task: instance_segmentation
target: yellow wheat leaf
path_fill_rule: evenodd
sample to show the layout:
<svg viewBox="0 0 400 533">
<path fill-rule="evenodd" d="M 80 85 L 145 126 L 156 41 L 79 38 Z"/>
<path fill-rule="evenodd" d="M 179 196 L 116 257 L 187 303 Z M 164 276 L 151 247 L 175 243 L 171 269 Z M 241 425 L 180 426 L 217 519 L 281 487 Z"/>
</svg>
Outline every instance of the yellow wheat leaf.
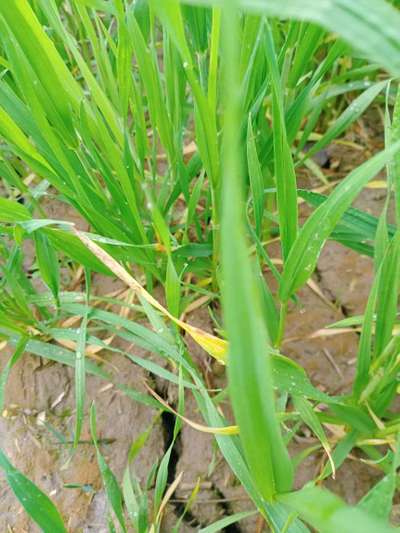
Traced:
<svg viewBox="0 0 400 533">
<path fill-rule="evenodd" d="M 150 387 L 144 382 L 145 387 L 151 395 L 161 403 L 164 407 L 191 427 L 196 430 L 201 432 L 206 433 L 217 435 L 235 435 L 239 433 L 239 427 L 236 425 L 220 427 L 211 427 L 203 425 L 193 421 L 182 415 L 175 410 L 162 398 Z"/>
<path fill-rule="evenodd" d="M 202 347 L 207 353 L 223 364 L 225 364 L 228 350 L 228 342 L 214 336 L 196 327 L 190 325 L 182 321 L 175 317 L 165 308 L 136 280 L 112 257 L 83 233 L 72 228 L 73 232 L 88 249 L 106 266 L 120 279 L 124 282 L 156 309 L 175 323 L 188 333 L 198 345 Z"/>
</svg>

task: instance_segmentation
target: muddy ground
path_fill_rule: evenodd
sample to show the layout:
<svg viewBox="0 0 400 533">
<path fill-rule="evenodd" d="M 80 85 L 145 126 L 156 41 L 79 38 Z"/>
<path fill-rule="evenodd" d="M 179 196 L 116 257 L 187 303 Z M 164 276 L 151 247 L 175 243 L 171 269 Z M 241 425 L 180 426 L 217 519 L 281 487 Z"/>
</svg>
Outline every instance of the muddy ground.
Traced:
<svg viewBox="0 0 400 533">
<path fill-rule="evenodd" d="M 78 451 L 69 462 L 69 448 L 60 442 L 54 431 L 61 433 L 67 441 L 71 439 L 74 421 L 74 390 L 72 369 L 27 355 L 13 368 L 6 390 L 6 408 L 0 419 L 0 442 L 14 464 L 52 497 L 62 514 L 71 532 L 107 532 L 107 504 L 86 421 Z M 351 315 L 363 312 L 373 274 L 372 261 L 330 241 L 322 252 L 312 287 L 308 286 L 300 292 L 300 303 L 290 309 L 283 352 L 302 364 L 315 385 L 328 392 L 336 394 L 349 390 L 353 376 L 358 337 L 354 332 L 328 337 L 309 338 L 313 333 L 331 323 Z M 173 451 L 169 475 L 170 482 L 182 471 L 183 478 L 168 507 L 163 526 L 165 532 L 171 531 L 197 481 L 201 479 L 201 489 L 195 503 L 186 516 L 181 531 L 196 531 L 222 517 L 252 507 L 246 495 L 224 463 L 211 437 L 185 425 Z M 136 403 L 95 377 L 87 376 L 87 401 L 96 400 L 98 429 L 102 452 L 119 480 L 126 466 L 128 450 L 133 440 L 149 426 L 155 414 L 152 410 Z M 382 145 L 382 135 L 375 116 L 358 123 L 346 139 L 358 144 L 358 148 L 332 145 L 327 152 L 324 172 L 329 179 L 339 179 Z M 325 485 L 352 503 L 357 502 L 380 476 L 375 469 L 350 458 L 337 472 L 336 480 L 329 479 Z M 146 447 L 135 462 L 135 470 L 141 479 L 145 480 L 152 466 L 169 447 L 173 420 L 166 414 L 154 427 Z M 14 498 L 4 480 L 0 477 L 0 531 L 29 532 L 36 530 Z M 145 372 L 125 358 L 108 354 L 108 358 L 117 369 L 119 380 L 142 391 Z M 356 206 L 376 215 L 381 212 L 386 192 L 381 189 L 366 189 L 357 200 Z M 296 484 L 298 488 L 319 471 L 323 457 L 320 452 L 308 458 L 301 467 Z M 226 529 L 235 532 L 265 532 L 267 528 L 254 517 Z M 199 309 L 187 317 L 190 323 L 211 331 L 212 327 L 207 309 Z M 104 295 L 119 285 L 100 277 L 93 288 Z M 49 217 L 64 219 L 71 215 L 50 202 Z M 192 398 L 187 396 L 187 415 L 194 420 L 201 421 Z M 314 176 L 302 178 L 302 185 L 312 188 L 322 185 Z M 299 451 L 309 440 L 307 431 L 293 444 L 294 451 Z M 156 380 L 155 386 L 166 398 L 175 396 L 163 383 Z M 207 356 L 191 343 L 191 351 L 200 361 L 207 362 Z M 0 353 L 0 367 L 4 366 L 10 353 L 6 349 Z M 65 488 L 65 484 L 79 484 L 81 488 Z M 135 348 L 135 353 L 145 355 L 144 351 Z M 307 208 L 302 206 L 303 215 Z"/>
</svg>

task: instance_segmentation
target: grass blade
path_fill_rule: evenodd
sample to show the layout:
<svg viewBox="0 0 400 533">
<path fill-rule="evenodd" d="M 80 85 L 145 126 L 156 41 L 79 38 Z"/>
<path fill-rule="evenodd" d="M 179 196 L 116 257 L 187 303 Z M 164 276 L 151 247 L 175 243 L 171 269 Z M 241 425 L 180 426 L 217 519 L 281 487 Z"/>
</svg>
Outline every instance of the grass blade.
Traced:
<svg viewBox="0 0 400 533">
<path fill-rule="evenodd" d="M 75 391 L 76 413 L 76 418 L 74 438 L 74 447 L 77 447 L 79 441 L 83 424 L 86 387 L 86 375 L 85 354 L 87 337 L 88 313 L 85 313 L 82 319 L 78 334 L 78 338 L 76 348 L 75 377 Z M 86 301 L 87 309 L 89 309 L 90 273 L 86 270 Z"/>
<path fill-rule="evenodd" d="M 316 2 L 312 0 L 286 0 L 283 4 L 282 0 L 239 0 L 237 3 L 240 8 L 246 11 L 264 14 L 282 19 L 290 18 L 314 22 L 339 35 L 361 52 L 370 60 L 378 63 L 396 76 L 400 74 L 400 13 L 387 2 L 379 0 L 360 0 L 351 3 L 347 0 L 320 0 Z M 183 0 L 187 3 L 202 5 L 223 5 L 224 0 Z M 377 26 L 376 20 L 380 20 Z"/>
<path fill-rule="evenodd" d="M 240 512 L 228 517 L 226 517 L 206 527 L 199 530 L 199 533 L 216 533 L 231 525 L 236 523 L 255 514 L 255 511 L 249 511 L 245 512 Z"/>
<path fill-rule="evenodd" d="M 31 219 L 31 215 L 29 211 L 26 207 L 15 201 L 3 198 L 0 198 L 0 222 L 5 222 L 9 223 L 22 221 Z"/>
<path fill-rule="evenodd" d="M 58 258 L 54 249 L 51 245 L 45 233 L 39 231 L 34 232 L 35 250 L 40 272 L 42 278 L 53 294 L 57 306 L 59 306 L 59 297 L 60 279 Z"/>
<path fill-rule="evenodd" d="M 379 281 L 376 309 L 376 324 L 374 348 L 374 353 L 375 357 L 380 355 L 392 337 L 392 332 L 397 314 L 397 304 L 399 288 L 400 248 L 400 231 L 398 231 L 388 246 L 384 260 L 382 263 Z"/>
<path fill-rule="evenodd" d="M 67 531 L 63 523 L 61 516 L 51 500 L 33 483 L 11 464 L 2 450 L 0 450 L 0 467 L 4 472 L 9 485 L 29 516 L 35 521 L 44 533 L 66 533 Z"/>
<path fill-rule="evenodd" d="M 351 124 L 359 118 L 364 111 L 368 108 L 379 93 L 387 86 L 388 82 L 386 80 L 375 84 L 370 87 L 355 99 L 351 103 L 347 109 L 340 115 L 321 138 L 307 152 L 301 162 L 302 163 L 307 159 L 311 157 L 328 145 L 335 139 L 339 137 Z"/>
<path fill-rule="evenodd" d="M 399 464 L 400 439 L 397 436 L 396 448 L 393 454 L 392 463 L 390 472 L 373 487 L 363 498 L 358 505 L 359 508 L 374 515 L 377 518 L 382 520 L 389 521 L 392 508 L 392 502 L 396 488 L 396 483 L 397 471 Z"/>
<path fill-rule="evenodd" d="M 274 132 L 273 138 L 274 148 L 274 164 L 277 193 L 277 199 L 279 215 L 279 222 L 283 259 L 287 258 L 295 240 L 297 235 L 298 222 L 297 191 L 296 178 L 291 151 L 288 143 L 284 111 L 284 103 L 281 80 L 275 48 L 271 30 L 267 22 L 265 22 L 267 27 L 266 42 L 266 54 L 271 76 L 272 102 L 272 113 Z"/>
<path fill-rule="evenodd" d="M 96 411 L 93 403 L 90 410 L 90 425 L 92 438 L 96 448 L 97 459 L 108 499 L 123 532 L 127 532 L 123 514 L 122 493 L 117 481 L 113 473 L 105 461 L 100 451 L 97 438 L 96 423 Z"/>
<path fill-rule="evenodd" d="M 335 533 L 338 531 L 345 533 L 377 533 L 388 533 L 394 530 L 382 521 L 377 519 L 356 507 L 349 507 L 335 495 L 327 491 L 314 487 L 307 487 L 299 491 L 280 496 L 279 499 L 295 510 L 303 518 L 318 531 L 322 533 Z"/>
<path fill-rule="evenodd" d="M 247 134 L 247 156 L 249 176 L 251 190 L 254 208 L 254 216 L 257 236 L 261 239 L 261 232 L 264 209 L 264 201 L 265 197 L 264 192 L 264 182 L 261 168 L 258 156 L 250 114 L 249 116 Z"/>
<path fill-rule="evenodd" d="M 28 339 L 23 337 L 19 341 L 13 354 L 3 369 L 0 375 L 0 412 L 2 412 L 4 407 L 4 400 L 5 388 L 10 372 L 12 368 L 18 361 L 24 353 Z"/>
<path fill-rule="evenodd" d="M 285 266 L 280 289 L 280 297 L 283 302 L 287 302 L 297 289 L 301 287 L 310 277 L 315 267 L 323 245 L 345 212 L 365 185 L 370 181 L 397 152 L 400 147 L 400 141 L 378 154 L 350 173 L 335 189 L 324 204 L 316 209 L 304 224 L 292 249 Z"/>
<path fill-rule="evenodd" d="M 228 369 L 230 392 L 235 414 L 240 430 L 240 437 L 248 464 L 256 485 L 266 500 L 272 500 L 275 493 L 289 490 L 292 482 L 291 464 L 283 443 L 275 413 L 271 366 L 270 359 L 266 355 L 268 339 L 261 312 L 259 299 L 253 279 L 253 274 L 245 239 L 245 219 L 243 209 L 243 184 L 240 180 L 242 165 L 238 131 L 240 104 L 237 77 L 237 69 L 239 54 L 237 43 L 238 15 L 234 3 L 227 1 L 223 13 L 223 32 L 225 71 L 225 94 L 223 188 L 222 251 L 224 281 L 223 298 L 223 307 L 230 347 L 229 365 Z"/>
</svg>

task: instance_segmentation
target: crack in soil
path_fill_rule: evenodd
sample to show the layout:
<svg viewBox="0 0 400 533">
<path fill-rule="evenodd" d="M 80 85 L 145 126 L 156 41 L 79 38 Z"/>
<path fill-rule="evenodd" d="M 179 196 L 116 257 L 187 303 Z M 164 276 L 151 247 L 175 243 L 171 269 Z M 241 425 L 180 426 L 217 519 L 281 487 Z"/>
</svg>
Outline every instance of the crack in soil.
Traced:
<svg viewBox="0 0 400 533">
<path fill-rule="evenodd" d="M 170 412 L 164 411 L 161 416 L 162 425 L 163 429 L 164 441 L 164 449 L 165 453 L 167 452 L 173 442 L 174 437 L 175 415 Z M 168 473 L 167 480 L 170 485 L 175 479 L 176 477 L 177 462 L 178 463 L 181 452 L 181 439 L 179 433 L 172 447 L 170 455 L 170 460 L 168 466 Z"/>
<path fill-rule="evenodd" d="M 314 272 L 314 274 L 319 285 L 321 283 L 321 287 L 327 298 L 333 305 L 337 307 L 345 318 L 352 316 L 352 313 L 345 304 L 341 303 L 336 295 L 335 295 L 333 290 L 324 283 L 323 275 L 317 265 Z"/>
<path fill-rule="evenodd" d="M 177 467 L 182 451 L 182 441 L 180 433 L 179 433 L 174 442 L 175 415 L 170 412 L 164 411 L 161 416 L 164 440 L 164 452 L 166 453 L 169 449 L 172 443 L 173 443 L 170 455 L 170 459 L 168 465 L 167 481 L 169 485 L 175 480 Z M 183 518 L 183 522 L 195 528 L 201 528 L 205 526 L 188 510 L 187 510 Z M 176 516 L 179 517 L 184 513 L 186 504 L 182 502 L 170 502 L 170 505 L 173 506 Z"/>
<path fill-rule="evenodd" d="M 221 500 L 218 505 L 223 512 L 224 516 L 232 516 L 234 513 L 229 502 L 225 500 L 227 499 L 224 494 L 218 486 L 213 483 L 212 488 L 217 497 L 217 498 Z M 241 533 L 242 530 L 238 524 L 232 524 L 225 527 L 222 531 L 224 531 L 227 533 Z"/>
</svg>

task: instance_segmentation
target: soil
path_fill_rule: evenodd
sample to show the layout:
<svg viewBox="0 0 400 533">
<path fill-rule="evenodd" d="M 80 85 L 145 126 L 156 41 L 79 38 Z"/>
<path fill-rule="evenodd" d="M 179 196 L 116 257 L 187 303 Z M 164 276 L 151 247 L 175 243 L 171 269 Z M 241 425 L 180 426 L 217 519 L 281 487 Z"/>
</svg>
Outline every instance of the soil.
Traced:
<svg viewBox="0 0 400 533">
<path fill-rule="evenodd" d="M 0 441 L 13 464 L 51 496 L 61 512 L 71 532 L 107 532 L 108 507 L 88 429 L 87 418 L 77 453 L 68 461 L 69 447 L 59 442 L 55 430 L 70 441 L 74 422 L 74 379 L 72 369 L 26 354 L 12 370 L 6 389 L 6 408 L 0 418 Z M 353 378 L 358 339 L 357 333 L 352 332 L 334 336 L 310 338 L 313 333 L 333 322 L 363 312 L 373 275 L 372 260 L 330 241 L 325 247 L 313 279 L 314 285 L 305 287 L 299 294 L 299 304 L 291 306 L 283 352 L 297 361 L 305 368 L 314 385 L 330 393 L 337 394 L 349 390 Z M 180 530 L 184 532 L 196 531 L 220 518 L 253 507 L 221 457 L 211 436 L 196 431 L 185 424 L 174 448 L 169 474 L 170 482 L 182 471 L 183 478 L 168 506 L 163 525 L 163 532 L 171 531 L 196 483 L 200 480 L 200 490 L 194 504 L 186 515 Z M 105 458 L 120 481 L 125 468 L 130 445 L 152 422 L 155 412 L 131 400 L 97 377 L 87 376 L 87 407 L 92 400 L 96 401 L 98 433 Z M 382 133 L 377 126 L 377 114 L 371 113 L 346 138 L 361 145 L 362 151 L 334 144 L 326 151 L 331 165 L 325 172 L 329 178 L 337 179 L 359 164 L 382 144 Z M 328 479 L 325 485 L 351 503 L 358 501 L 378 479 L 379 473 L 368 465 L 350 459 L 337 471 L 336 480 Z M 148 443 L 135 462 L 135 471 L 143 482 L 154 464 L 159 460 L 169 445 L 173 420 L 165 415 L 154 426 Z M 0 477 L 0 531 L 29 532 L 38 530 L 27 518 L 4 480 Z M 117 369 L 120 380 L 142 391 L 145 373 L 127 359 L 114 354 L 107 356 Z M 385 191 L 378 189 L 364 189 L 355 206 L 378 215 L 383 207 Z M 302 463 L 295 485 L 300 487 L 320 470 L 323 454 L 317 452 Z M 202 308 L 187 316 L 189 322 L 206 330 L 213 331 L 208 311 Z M 241 532 L 266 531 L 255 516 L 225 530 Z M 64 205 L 50 200 L 51 217 L 67 220 L 71 215 Z M 116 283 L 98 276 L 95 290 L 104 294 L 115 288 Z M 186 417 L 202 422 L 193 398 L 187 396 Z M 207 355 L 188 340 L 191 353 L 206 369 Z M 175 393 L 156 379 L 155 386 L 164 397 L 174 400 Z M 321 186 L 316 178 L 308 176 L 304 185 L 310 188 Z M 301 450 L 307 440 L 306 432 L 303 440 L 294 442 L 293 452 Z M 0 352 L 0 367 L 4 366 L 10 354 L 6 349 Z M 66 488 L 64 484 L 78 484 L 82 488 Z M 302 214 L 309 212 L 303 204 Z M 144 351 L 136 350 L 139 355 L 146 355 Z"/>
</svg>

